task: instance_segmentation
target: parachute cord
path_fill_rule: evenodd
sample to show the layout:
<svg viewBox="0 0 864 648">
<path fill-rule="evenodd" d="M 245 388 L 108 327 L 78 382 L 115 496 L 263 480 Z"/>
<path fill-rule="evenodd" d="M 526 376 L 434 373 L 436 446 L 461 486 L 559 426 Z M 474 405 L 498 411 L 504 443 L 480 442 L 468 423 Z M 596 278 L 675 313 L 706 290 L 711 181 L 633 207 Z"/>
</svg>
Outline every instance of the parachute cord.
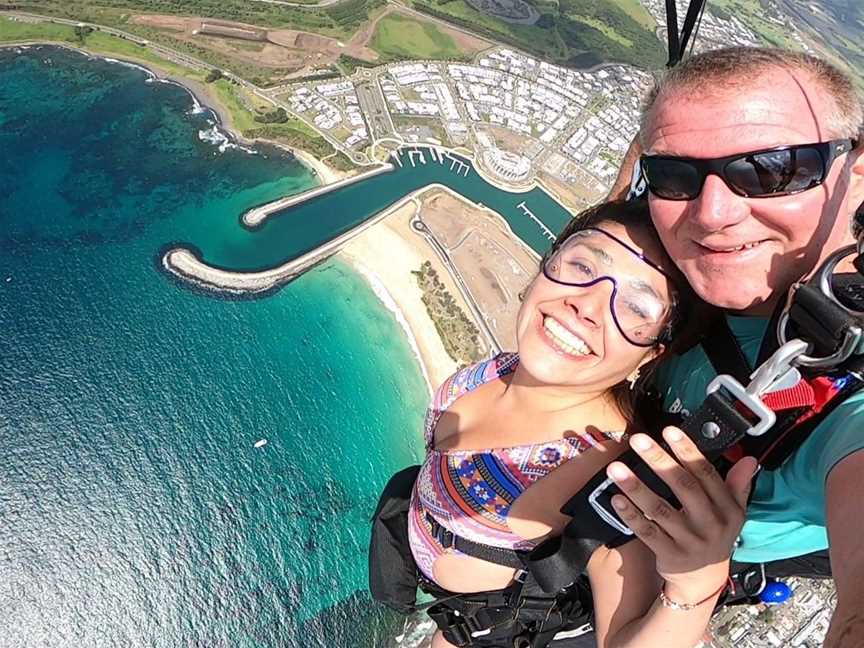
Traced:
<svg viewBox="0 0 864 648">
<path fill-rule="evenodd" d="M 707 0 L 703 0 L 701 8 L 695 25 L 690 37 L 690 45 L 689 49 L 688 56 L 692 56 L 695 45 L 696 39 L 701 25 L 702 18 L 704 14 L 705 8 L 707 5 Z"/>
</svg>

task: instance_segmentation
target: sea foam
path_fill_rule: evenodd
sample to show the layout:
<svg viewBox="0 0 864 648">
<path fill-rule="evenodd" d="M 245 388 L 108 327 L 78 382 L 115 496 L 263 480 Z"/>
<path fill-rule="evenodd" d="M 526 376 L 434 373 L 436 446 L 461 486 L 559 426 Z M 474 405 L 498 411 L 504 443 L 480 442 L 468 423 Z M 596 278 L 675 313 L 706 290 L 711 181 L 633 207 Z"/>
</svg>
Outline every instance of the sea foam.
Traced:
<svg viewBox="0 0 864 648">
<path fill-rule="evenodd" d="M 210 128 L 198 131 L 199 140 L 208 142 L 218 147 L 219 152 L 222 153 L 229 149 L 234 149 L 243 151 L 251 155 L 256 155 L 259 153 L 255 149 L 243 146 L 236 143 L 229 134 L 220 129 L 219 124 L 215 124 Z M 207 121 L 212 124 L 213 122 L 209 120 Z"/>
<path fill-rule="evenodd" d="M 387 290 L 380 278 L 374 273 L 355 260 L 352 267 L 363 276 L 370 285 L 375 295 L 393 315 L 404 332 L 421 369 L 431 398 L 434 389 L 421 355 L 417 341 L 413 334 L 406 318 L 396 302 Z"/>
</svg>

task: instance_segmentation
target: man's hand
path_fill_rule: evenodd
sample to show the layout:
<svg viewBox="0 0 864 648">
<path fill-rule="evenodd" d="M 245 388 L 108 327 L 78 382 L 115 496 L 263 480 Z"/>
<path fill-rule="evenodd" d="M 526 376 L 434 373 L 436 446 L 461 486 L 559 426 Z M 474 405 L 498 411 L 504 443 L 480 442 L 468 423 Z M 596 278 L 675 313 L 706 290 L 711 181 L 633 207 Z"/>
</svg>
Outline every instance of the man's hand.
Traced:
<svg viewBox="0 0 864 648">
<path fill-rule="evenodd" d="M 657 571 L 668 583 L 667 595 L 683 603 L 695 603 L 707 597 L 728 579 L 728 564 L 734 543 L 744 522 L 747 500 L 753 475 L 757 467 L 755 459 L 748 457 L 741 460 L 730 470 L 725 481 L 686 435 L 675 427 L 664 429 L 664 438 L 678 459 L 678 462 L 645 434 L 636 434 L 631 438 L 630 445 L 671 489 L 682 505 L 682 510 L 677 510 L 647 487 L 621 462 L 612 462 L 606 471 L 626 496 L 615 496 L 612 502 L 622 519 L 655 554 Z"/>
</svg>

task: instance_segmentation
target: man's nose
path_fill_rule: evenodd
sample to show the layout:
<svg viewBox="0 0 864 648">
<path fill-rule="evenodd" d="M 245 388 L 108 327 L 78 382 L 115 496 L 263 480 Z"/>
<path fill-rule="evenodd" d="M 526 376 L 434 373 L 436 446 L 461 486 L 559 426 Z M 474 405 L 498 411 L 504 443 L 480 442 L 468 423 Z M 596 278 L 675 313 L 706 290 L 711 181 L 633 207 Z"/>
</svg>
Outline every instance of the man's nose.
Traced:
<svg viewBox="0 0 864 648">
<path fill-rule="evenodd" d="M 746 198 L 735 193 L 728 187 L 723 179 L 713 174 L 709 174 L 705 180 L 700 194 L 690 202 L 688 211 L 691 222 L 707 232 L 719 231 L 739 223 L 747 217 L 749 210 Z"/>
</svg>

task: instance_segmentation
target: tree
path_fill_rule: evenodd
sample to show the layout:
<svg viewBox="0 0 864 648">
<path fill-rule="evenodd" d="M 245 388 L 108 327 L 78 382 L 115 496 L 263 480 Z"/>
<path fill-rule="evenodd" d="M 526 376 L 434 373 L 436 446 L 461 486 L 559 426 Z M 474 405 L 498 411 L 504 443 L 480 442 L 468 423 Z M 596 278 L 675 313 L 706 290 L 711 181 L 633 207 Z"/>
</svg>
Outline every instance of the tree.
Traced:
<svg viewBox="0 0 864 648">
<path fill-rule="evenodd" d="M 223 74 L 221 70 L 215 68 L 210 70 L 204 80 L 208 83 L 212 83 L 222 78 Z"/>
<path fill-rule="evenodd" d="M 80 24 L 74 27 L 74 32 L 76 40 L 82 45 L 85 43 L 86 39 L 94 30 L 91 26 Z"/>
</svg>

